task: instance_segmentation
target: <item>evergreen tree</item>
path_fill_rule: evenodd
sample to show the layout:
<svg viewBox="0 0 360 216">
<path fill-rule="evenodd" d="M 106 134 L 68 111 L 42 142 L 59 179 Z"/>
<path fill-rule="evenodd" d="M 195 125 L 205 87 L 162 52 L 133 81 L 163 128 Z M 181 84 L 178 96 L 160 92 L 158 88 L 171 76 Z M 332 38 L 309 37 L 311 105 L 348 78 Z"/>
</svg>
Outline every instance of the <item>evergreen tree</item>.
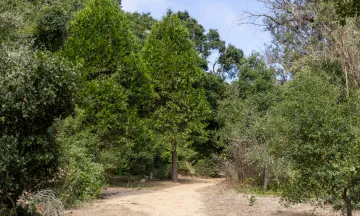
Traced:
<svg viewBox="0 0 360 216">
<path fill-rule="evenodd" d="M 65 55 L 75 62 L 82 64 L 82 79 L 77 96 L 77 104 L 85 113 L 84 123 L 101 137 L 103 151 L 110 153 L 114 159 L 106 161 L 117 164 L 118 169 L 126 169 L 126 172 L 138 172 L 136 168 L 127 166 L 133 155 L 132 149 L 137 147 L 139 152 L 147 152 L 146 147 L 152 144 L 150 140 L 149 130 L 146 119 L 149 115 L 150 107 L 153 96 L 153 92 L 149 76 L 146 72 L 144 65 L 137 51 L 137 45 L 131 32 L 128 18 L 118 5 L 118 1 L 110 0 L 91 0 L 75 16 L 71 23 L 69 39 L 65 45 Z M 120 156 L 126 165 L 116 162 Z"/>
<path fill-rule="evenodd" d="M 204 91 L 201 87 L 201 84 L 204 74 L 197 64 L 199 56 L 194 48 L 194 44 L 189 38 L 189 32 L 176 15 L 165 17 L 162 21 L 154 26 L 142 52 L 152 79 L 157 96 L 154 105 L 154 119 L 157 130 L 163 134 L 165 140 L 171 145 L 172 151 L 172 177 L 173 181 L 177 181 L 177 145 L 186 143 L 191 132 L 197 131 L 202 135 L 205 125 L 203 120 L 207 117 L 209 110 Z"/>
</svg>

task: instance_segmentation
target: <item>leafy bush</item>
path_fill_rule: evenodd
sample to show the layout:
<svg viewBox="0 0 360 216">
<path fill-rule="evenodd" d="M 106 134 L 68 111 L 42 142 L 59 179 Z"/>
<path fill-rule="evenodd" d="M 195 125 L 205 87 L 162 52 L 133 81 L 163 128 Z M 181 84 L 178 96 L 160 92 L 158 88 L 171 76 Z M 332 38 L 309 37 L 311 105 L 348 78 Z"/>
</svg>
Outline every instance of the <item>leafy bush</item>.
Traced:
<svg viewBox="0 0 360 216">
<path fill-rule="evenodd" d="M 171 165 L 169 164 L 165 164 L 161 167 L 155 168 L 154 172 L 154 176 L 156 179 L 165 180 L 170 179 L 171 177 Z"/>
<path fill-rule="evenodd" d="M 62 184 L 59 188 L 60 195 L 61 199 L 65 202 L 66 206 L 70 206 L 79 203 L 79 201 L 84 201 L 89 200 L 95 198 L 100 195 L 102 189 L 104 185 L 105 179 L 104 174 L 104 170 L 101 164 L 95 162 L 89 157 L 88 150 L 85 148 L 76 146 L 72 146 L 68 149 L 67 156 L 68 162 L 64 169 L 65 176 L 63 180 Z"/>
<path fill-rule="evenodd" d="M 81 130 L 81 111 L 77 111 L 79 117 L 74 119 L 70 117 L 58 123 L 58 129 L 59 131 L 57 139 L 61 147 L 62 159 L 62 168 L 59 172 L 59 180 L 56 189 L 66 206 L 72 206 L 82 201 L 93 199 L 99 195 L 105 183 L 104 170 L 103 166 L 98 162 L 99 152 L 98 146 L 99 144 L 99 138 L 94 134 L 87 130 Z"/>
<path fill-rule="evenodd" d="M 18 45 L 14 46 L 9 45 L 0 47 L 0 123 L 0 205 L 3 203 L 11 209 L 13 205 L 9 202 L 10 198 L 14 201 L 25 189 L 30 190 L 37 186 L 42 185 L 52 179 L 57 167 L 59 159 L 59 147 L 54 138 L 54 133 L 51 127 L 56 117 L 65 116 L 71 112 L 72 108 L 72 95 L 75 88 L 76 72 L 70 64 L 64 59 L 49 53 L 37 52 L 33 52 L 27 47 Z"/>
<path fill-rule="evenodd" d="M 219 166 L 215 158 L 206 158 L 204 159 L 198 160 L 195 166 L 196 172 L 197 175 L 208 177 L 219 177 Z"/>
<path fill-rule="evenodd" d="M 360 190 L 358 186 L 359 165 L 359 115 L 358 92 L 353 91 L 347 96 L 343 86 L 332 84 L 326 74 L 319 71 L 314 71 L 306 69 L 296 75 L 294 79 L 284 86 L 284 100 L 275 107 L 275 125 L 282 137 L 281 141 L 274 144 L 274 151 L 278 157 L 283 158 L 291 163 L 293 172 L 289 182 L 284 188 L 283 194 L 289 202 L 298 203 L 311 200 L 321 201 L 330 197 L 336 202 L 341 200 L 348 210 L 360 202 Z"/>
</svg>

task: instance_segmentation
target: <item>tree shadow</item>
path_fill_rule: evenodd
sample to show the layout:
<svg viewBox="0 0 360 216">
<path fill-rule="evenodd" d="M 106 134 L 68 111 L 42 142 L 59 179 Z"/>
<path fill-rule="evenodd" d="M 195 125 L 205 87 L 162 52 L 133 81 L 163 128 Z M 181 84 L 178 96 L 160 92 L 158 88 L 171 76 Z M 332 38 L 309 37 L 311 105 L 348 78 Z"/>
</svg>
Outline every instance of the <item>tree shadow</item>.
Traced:
<svg viewBox="0 0 360 216">
<path fill-rule="evenodd" d="M 191 184 L 206 183 L 210 182 L 210 178 L 209 180 L 207 179 L 190 178 L 179 178 L 178 181 L 181 184 Z"/>
<path fill-rule="evenodd" d="M 184 184 L 193 184 L 206 183 L 211 180 L 188 177 L 179 176 L 178 182 L 173 182 L 170 180 L 145 180 L 138 176 L 125 177 L 121 176 L 115 176 L 108 179 L 109 187 L 103 190 L 101 194 L 101 199 L 107 199 L 113 197 L 137 195 L 139 194 L 155 192 L 156 191 L 177 186 Z"/>
<path fill-rule="evenodd" d="M 295 212 L 291 210 L 278 210 L 277 212 L 272 214 L 274 216 L 310 216 L 317 215 L 309 212 Z"/>
</svg>

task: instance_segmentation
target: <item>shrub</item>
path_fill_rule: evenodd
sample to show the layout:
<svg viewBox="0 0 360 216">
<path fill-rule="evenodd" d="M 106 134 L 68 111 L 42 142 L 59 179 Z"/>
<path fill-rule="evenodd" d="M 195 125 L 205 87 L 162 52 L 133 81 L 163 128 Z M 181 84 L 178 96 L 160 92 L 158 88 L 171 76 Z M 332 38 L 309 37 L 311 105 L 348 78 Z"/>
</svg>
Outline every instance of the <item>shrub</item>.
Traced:
<svg viewBox="0 0 360 216">
<path fill-rule="evenodd" d="M 61 199 L 63 200 L 66 206 L 71 206 L 80 202 L 88 200 L 95 198 L 100 195 L 102 189 L 104 185 L 105 179 L 104 174 L 104 170 L 101 164 L 94 162 L 89 156 L 85 148 L 76 146 L 72 146 L 68 151 L 67 155 L 68 161 L 64 169 L 65 176 L 59 189 Z"/>
<path fill-rule="evenodd" d="M 87 130 L 81 130 L 81 111 L 77 110 L 78 117 L 74 119 L 70 117 L 57 124 L 59 133 L 58 132 L 57 140 L 61 147 L 61 151 L 62 155 L 61 160 L 62 169 L 59 170 L 58 183 L 57 181 L 56 189 L 64 203 L 66 207 L 75 205 L 82 201 L 93 199 L 99 195 L 105 183 L 104 170 L 103 166 L 97 162 L 99 156 L 98 152 L 99 138 L 94 134 Z"/>
<path fill-rule="evenodd" d="M 206 158 L 198 161 L 197 162 L 195 166 L 196 172 L 198 175 L 208 177 L 219 177 L 219 168 L 218 164 L 215 160 L 215 158 Z"/>
<path fill-rule="evenodd" d="M 19 195 L 25 190 L 30 190 L 37 185 L 41 185 L 52 179 L 58 165 L 59 151 L 59 147 L 54 138 L 54 134 L 50 127 L 51 127 L 56 117 L 69 114 L 72 107 L 72 96 L 75 84 L 75 72 L 71 66 L 64 59 L 49 53 L 37 52 L 33 52 L 27 47 L 17 45 L 17 47 L 9 45 L 0 47 L 0 123 L 0 205 L 5 204 L 10 208 L 14 207 L 9 200 L 16 200 Z"/>
<path fill-rule="evenodd" d="M 63 204 L 60 199 L 57 198 L 52 190 L 41 190 L 35 193 L 25 193 L 21 195 L 17 202 L 17 213 L 18 215 L 47 216 L 65 216 L 65 210 Z"/>
</svg>

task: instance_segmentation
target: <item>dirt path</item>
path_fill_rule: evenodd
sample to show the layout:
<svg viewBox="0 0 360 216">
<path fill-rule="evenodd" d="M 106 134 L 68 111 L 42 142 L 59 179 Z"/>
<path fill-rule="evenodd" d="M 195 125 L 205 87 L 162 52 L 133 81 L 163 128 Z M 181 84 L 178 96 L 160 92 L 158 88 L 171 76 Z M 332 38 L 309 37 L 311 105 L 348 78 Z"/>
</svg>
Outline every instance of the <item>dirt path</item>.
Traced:
<svg viewBox="0 0 360 216">
<path fill-rule="evenodd" d="M 314 210 L 313 206 L 306 204 L 291 206 L 287 208 L 279 203 L 280 199 L 278 197 L 266 196 L 256 196 L 256 201 L 253 205 L 249 205 L 247 195 L 237 193 L 220 179 L 202 179 L 184 178 L 180 183 L 160 182 L 153 187 L 142 189 L 110 188 L 105 191 L 106 197 L 103 199 L 87 205 L 80 209 L 69 211 L 67 215 L 78 216 L 259 216 L 309 216 L 313 215 L 324 216 L 335 216 L 342 215 L 338 212 L 333 212 L 331 208 L 319 209 Z M 358 211 L 353 215 L 359 215 Z"/>
<path fill-rule="evenodd" d="M 69 215 L 80 216 L 113 216 L 117 215 L 126 216 L 165 216 L 169 215 L 174 216 L 206 216 L 203 203 L 201 200 L 201 195 L 197 190 L 216 185 L 220 180 L 189 179 L 183 179 L 180 184 L 168 183 L 171 185 L 166 185 L 167 188 L 159 190 L 152 190 L 152 189 L 140 191 L 130 191 L 127 193 L 120 193 L 103 200 L 94 203 L 79 210 L 74 210 L 69 213 Z"/>
<path fill-rule="evenodd" d="M 316 208 L 308 204 L 299 204 L 286 207 L 280 203 L 280 198 L 273 196 L 264 196 L 254 195 L 256 200 L 254 204 L 250 206 L 248 198 L 252 195 L 250 194 L 241 194 L 236 192 L 233 188 L 226 184 L 217 184 L 216 187 L 212 187 L 204 188 L 199 191 L 202 195 L 206 213 L 207 216 L 340 216 L 340 212 L 334 212 L 331 207 L 325 208 Z"/>
</svg>

